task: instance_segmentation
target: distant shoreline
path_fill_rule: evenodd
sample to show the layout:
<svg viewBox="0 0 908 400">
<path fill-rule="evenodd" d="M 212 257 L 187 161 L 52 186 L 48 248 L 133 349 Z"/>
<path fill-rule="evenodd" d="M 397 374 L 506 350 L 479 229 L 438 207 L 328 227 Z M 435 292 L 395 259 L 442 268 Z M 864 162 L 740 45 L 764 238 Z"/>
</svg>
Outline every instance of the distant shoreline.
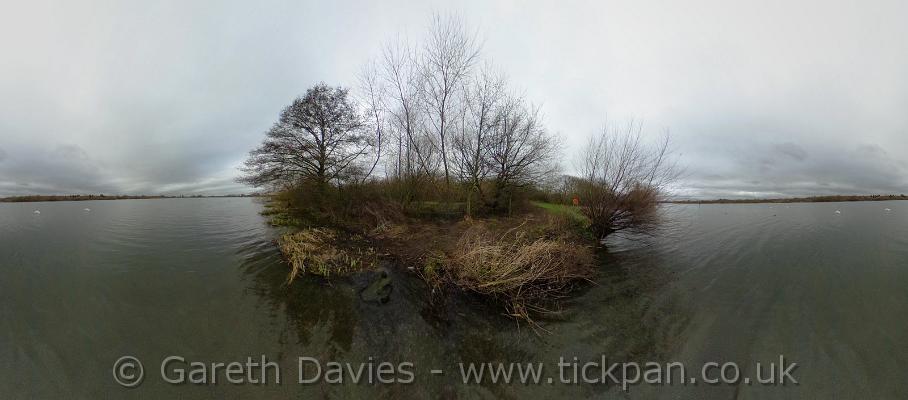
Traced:
<svg viewBox="0 0 908 400">
<path fill-rule="evenodd" d="M 813 203 L 836 202 L 882 201 L 908 200 L 908 196 L 903 194 L 899 195 L 864 195 L 848 196 L 844 195 L 828 196 L 815 196 L 809 197 L 787 198 L 751 199 L 722 199 L 700 200 L 676 200 L 666 201 L 663 203 L 682 204 L 750 204 L 773 203 Z"/>
<path fill-rule="evenodd" d="M 147 199 L 195 198 L 221 198 L 244 197 L 258 197 L 262 195 L 258 194 L 244 194 L 222 195 L 211 196 L 195 195 L 181 195 L 177 196 L 159 195 L 101 195 L 37 195 L 15 196 L 0 198 L 0 203 L 40 202 L 75 201 L 114 200 Z"/>
</svg>

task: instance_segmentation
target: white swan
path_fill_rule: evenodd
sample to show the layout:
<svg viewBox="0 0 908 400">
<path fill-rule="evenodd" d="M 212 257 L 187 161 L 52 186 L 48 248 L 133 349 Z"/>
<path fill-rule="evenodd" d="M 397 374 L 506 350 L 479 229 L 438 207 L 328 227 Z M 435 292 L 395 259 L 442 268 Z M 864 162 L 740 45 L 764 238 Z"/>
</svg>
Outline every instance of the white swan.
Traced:
<svg viewBox="0 0 908 400">
<path fill-rule="evenodd" d="M 84 208 L 85 213 L 86 212 L 90 212 L 92 210 L 89 208 Z"/>
<path fill-rule="evenodd" d="M 893 211 L 889 208 L 885 208 L 884 211 L 889 212 Z"/>
<path fill-rule="evenodd" d="M 841 214 L 841 211 L 837 210 L 836 209 L 835 214 Z"/>
<path fill-rule="evenodd" d="M 36 214 L 40 214 L 42 213 L 38 210 L 36 210 L 32 213 Z"/>
</svg>

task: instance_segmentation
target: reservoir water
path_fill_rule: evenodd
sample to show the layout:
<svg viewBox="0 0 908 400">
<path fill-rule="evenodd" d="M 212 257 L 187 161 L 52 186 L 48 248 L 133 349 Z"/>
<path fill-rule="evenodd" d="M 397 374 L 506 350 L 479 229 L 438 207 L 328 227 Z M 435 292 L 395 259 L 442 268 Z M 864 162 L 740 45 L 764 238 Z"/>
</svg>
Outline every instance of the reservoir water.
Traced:
<svg viewBox="0 0 908 400">
<path fill-rule="evenodd" d="M 0 399 L 104 398 L 460 398 L 740 398 L 908 398 L 904 366 L 908 364 L 908 202 L 881 202 L 754 205 L 668 205 L 663 211 L 669 222 L 661 233 L 645 240 L 613 238 L 600 256 L 600 275 L 535 329 L 502 316 L 500 309 L 464 293 L 435 296 L 407 269 L 386 265 L 394 286 L 389 303 L 363 302 L 357 292 L 367 283 L 364 278 L 330 281 L 307 278 L 285 285 L 286 270 L 272 241 L 280 232 L 269 226 L 256 199 L 218 198 L 0 204 Z M 755 377 L 755 363 L 794 362 L 797 385 L 734 384 L 634 385 L 627 392 L 608 384 L 558 384 L 558 360 L 599 361 L 603 355 L 611 362 L 684 362 L 688 375 L 699 375 L 703 364 L 735 362 L 742 376 Z M 241 361 L 264 356 L 280 365 L 281 383 L 170 384 L 162 379 L 161 362 L 170 355 L 207 363 Z M 412 364 L 413 383 L 298 384 L 298 357 L 311 357 L 325 367 L 327 362 Z M 459 363 L 542 363 L 556 383 L 522 384 L 462 383 Z M 145 378 L 137 388 L 124 388 L 114 380 L 112 365 L 125 354 L 143 362 Z M 315 373 L 311 361 L 304 372 Z"/>
</svg>

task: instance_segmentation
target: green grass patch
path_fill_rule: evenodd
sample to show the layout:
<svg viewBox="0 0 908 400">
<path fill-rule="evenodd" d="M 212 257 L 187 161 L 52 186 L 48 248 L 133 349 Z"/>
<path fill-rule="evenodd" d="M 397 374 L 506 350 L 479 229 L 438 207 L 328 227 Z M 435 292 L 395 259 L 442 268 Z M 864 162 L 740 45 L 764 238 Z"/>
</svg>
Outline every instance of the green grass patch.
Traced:
<svg viewBox="0 0 908 400">
<path fill-rule="evenodd" d="M 549 213 L 553 215 L 566 217 L 574 223 L 579 225 L 584 228 L 590 226 L 590 220 L 582 214 L 579 207 L 571 205 L 556 204 L 536 201 L 530 202 L 535 206 L 541 208 Z"/>
</svg>

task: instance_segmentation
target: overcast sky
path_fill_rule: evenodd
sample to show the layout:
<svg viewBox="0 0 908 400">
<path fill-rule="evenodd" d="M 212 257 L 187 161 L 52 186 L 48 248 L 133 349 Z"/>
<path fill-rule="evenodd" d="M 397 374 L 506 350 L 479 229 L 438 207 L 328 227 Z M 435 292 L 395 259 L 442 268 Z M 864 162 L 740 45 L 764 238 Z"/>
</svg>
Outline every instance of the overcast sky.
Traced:
<svg viewBox="0 0 908 400">
<path fill-rule="evenodd" d="M 319 2 L 219 1 L 4 1 L 0 15 L 0 196 L 32 193 L 217 194 L 251 191 L 233 181 L 247 152 L 257 145 L 284 105 L 316 82 L 352 86 L 359 68 L 379 51 L 382 43 L 401 34 L 418 41 L 433 12 L 457 12 L 483 38 L 483 51 L 531 101 L 542 105 L 547 127 L 565 139 L 565 168 L 570 171 L 573 153 L 608 120 L 642 119 L 653 138 L 668 128 L 686 173 L 678 194 L 701 197 L 784 196 L 836 193 L 908 193 L 908 1 L 893 1 L 539 1 L 426 2 L 422 1 Z"/>
</svg>

